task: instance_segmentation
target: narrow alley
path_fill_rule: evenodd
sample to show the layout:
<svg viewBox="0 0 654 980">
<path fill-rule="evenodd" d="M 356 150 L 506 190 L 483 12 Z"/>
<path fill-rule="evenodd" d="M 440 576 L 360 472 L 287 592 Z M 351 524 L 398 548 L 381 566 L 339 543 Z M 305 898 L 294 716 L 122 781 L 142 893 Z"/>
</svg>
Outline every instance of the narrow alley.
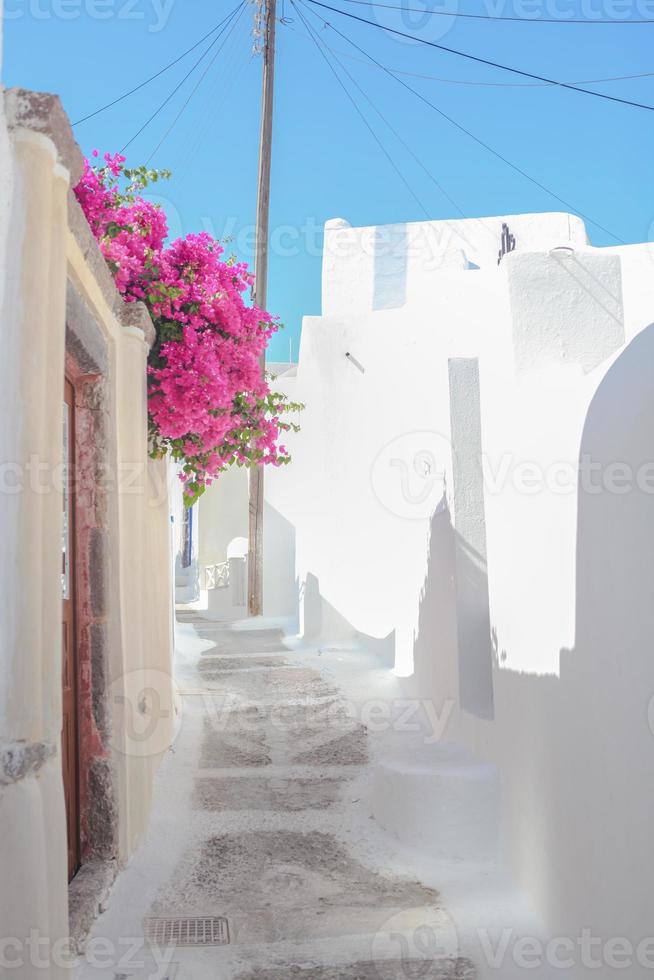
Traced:
<svg viewBox="0 0 654 980">
<path fill-rule="evenodd" d="M 0 0 L 0 393 L 0 531 L 0 980 L 525 980 L 645 979 L 654 975 L 652 904 L 654 796 L 654 257 L 648 117 L 654 105 L 648 4 L 531 3 L 403 6 L 377 0 L 235 0 L 235 5 L 142 0 Z"/>
<path fill-rule="evenodd" d="M 387 980 L 411 977 L 466 980 L 478 976 L 470 961 L 459 954 L 454 927 L 434 889 L 409 876 L 388 872 L 394 863 L 388 840 L 373 824 L 363 802 L 367 792 L 369 753 L 366 728 L 355 720 L 342 691 L 286 648 L 281 629 L 242 628 L 210 622 L 193 613 L 184 613 L 178 679 L 182 712 L 179 734 L 158 775 L 152 823 L 147 840 L 120 876 L 87 944 L 80 980 L 146 977 L 162 980 L 285 980 L 289 978 Z"/>
</svg>

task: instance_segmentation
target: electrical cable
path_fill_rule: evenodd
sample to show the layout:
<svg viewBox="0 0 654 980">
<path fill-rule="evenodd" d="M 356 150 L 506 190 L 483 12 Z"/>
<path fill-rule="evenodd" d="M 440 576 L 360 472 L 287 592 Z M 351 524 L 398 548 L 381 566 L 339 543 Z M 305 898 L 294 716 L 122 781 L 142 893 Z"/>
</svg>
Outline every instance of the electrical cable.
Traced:
<svg viewBox="0 0 654 980">
<path fill-rule="evenodd" d="M 441 193 L 464 219 L 467 217 L 461 207 L 449 194 L 434 175 L 424 164 L 394 127 L 372 99 L 366 93 L 354 77 L 342 63 L 332 48 L 321 39 L 322 46 L 328 51 L 363 97 L 387 126 L 404 148 L 432 181 Z M 308 30 L 315 34 L 309 24 L 305 21 Z"/>
<path fill-rule="evenodd" d="M 219 29 L 229 18 L 232 14 L 228 14 L 225 18 L 208 32 L 193 45 L 176 58 L 176 59 L 136 86 L 110 102 L 102 106 L 73 123 L 72 126 L 76 126 L 92 118 L 102 112 L 114 106 L 138 91 L 176 65 L 185 57 L 198 47 L 209 37 Z"/>
<path fill-rule="evenodd" d="M 419 166 L 458 213 L 462 219 L 474 221 L 480 225 L 483 229 L 495 242 L 497 234 L 487 226 L 482 218 L 469 218 L 457 202 L 447 191 L 431 171 L 425 165 L 372 100 L 361 87 L 352 75 L 342 63 L 333 50 L 325 41 L 321 40 L 322 45 L 328 50 L 362 95 L 380 117 L 396 138 Z M 473 250 L 475 246 L 466 236 L 464 230 L 459 227 L 454 230 Z M 311 30 L 310 26 L 306 24 L 307 28 Z"/>
<path fill-rule="evenodd" d="M 572 84 L 531 73 L 465 52 L 404 32 L 394 29 L 324 3 L 320 0 L 308 0 L 308 2 L 341 15 L 384 31 L 468 60 L 552 85 L 598 98 L 654 112 L 654 106 L 633 101 L 583 88 Z"/>
<path fill-rule="evenodd" d="M 242 5 L 240 11 L 232 23 L 222 43 L 218 48 L 207 66 L 185 101 L 180 108 L 177 114 L 156 146 L 146 160 L 146 166 L 148 166 L 153 158 L 175 127 L 177 123 L 185 111 L 199 88 L 221 53 L 233 32 L 246 7 Z"/>
<path fill-rule="evenodd" d="M 350 38 L 314 12 L 314 16 L 318 18 L 324 26 L 332 30 L 358 51 L 369 59 L 374 64 L 448 122 L 498 159 L 564 206 L 568 210 L 577 214 L 603 231 L 622 244 L 626 244 L 622 238 L 560 196 L 477 136 L 442 110 L 402 79 L 397 76 Z M 317 0 L 308 0 L 310 4 Z"/>
<path fill-rule="evenodd" d="M 345 0 L 345 2 L 381 9 L 401 10 L 405 12 L 414 12 L 429 15 L 435 15 L 473 19 L 522 23 L 572 24 L 613 25 L 636 24 L 654 24 L 654 19 L 605 19 L 601 20 L 580 18 L 532 18 L 512 16 L 496 16 L 489 14 L 462 13 L 457 11 L 433 10 L 414 8 L 391 4 L 372 2 L 368 0 Z"/>
<path fill-rule="evenodd" d="M 348 99 L 352 104 L 361 119 L 382 152 L 394 170 L 428 219 L 430 215 L 427 209 L 399 168 L 363 114 L 356 101 L 350 93 L 313 34 L 312 29 L 297 6 L 295 0 L 291 0 L 292 5 L 307 28 L 311 33 L 312 38 L 316 47 Z"/>
<path fill-rule="evenodd" d="M 227 28 L 228 24 L 225 24 L 218 35 L 216 36 L 187 73 L 163 101 L 148 119 L 120 150 L 121 155 L 160 113 L 198 67 L 214 46 Z M 243 0 L 232 12 L 229 16 L 228 22 L 244 7 L 246 0 Z"/>
<path fill-rule="evenodd" d="M 195 167 L 199 154 L 206 145 L 206 131 L 211 128 L 213 121 L 217 119 L 228 98 L 244 72 L 252 63 L 256 56 L 250 49 L 250 28 L 247 21 L 240 21 L 245 24 L 246 29 L 241 38 L 237 38 L 232 45 L 231 59 L 226 57 L 212 83 L 208 98 L 208 105 L 202 113 L 202 125 L 195 127 L 188 140 L 184 141 L 177 161 L 172 168 L 176 180 L 181 183 L 192 167 Z M 242 41 L 248 57 L 244 57 L 240 48 Z"/>
<path fill-rule="evenodd" d="M 450 84 L 495 88 L 546 88 L 551 86 L 549 82 L 496 82 L 468 79 L 458 79 L 391 68 L 390 69 L 395 75 L 399 75 Z M 654 77 L 654 71 L 629 75 L 609 76 L 600 78 L 568 80 L 570 85 L 596 84 L 620 81 L 635 80 Z M 330 49 L 342 57 L 368 66 L 370 61 L 340 50 Z M 287 17 L 284 22 L 285 26 L 307 40 L 312 40 L 291 25 Z"/>
</svg>

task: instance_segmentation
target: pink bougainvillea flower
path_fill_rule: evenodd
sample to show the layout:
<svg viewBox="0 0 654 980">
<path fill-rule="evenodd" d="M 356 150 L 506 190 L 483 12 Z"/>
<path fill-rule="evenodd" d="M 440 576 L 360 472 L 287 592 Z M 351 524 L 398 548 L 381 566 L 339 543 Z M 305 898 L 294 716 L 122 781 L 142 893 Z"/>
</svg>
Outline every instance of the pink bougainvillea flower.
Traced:
<svg viewBox="0 0 654 980">
<path fill-rule="evenodd" d="M 148 368 L 150 434 L 154 454 L 170 453 L 182 466 L 186 502 L 192 503 L 228 465 L 283 464 L 290 460 L 286 447 L 279 445 L 280 433 L 297 427 L 281 418 L 284 412 L 302 407 L 287 404 L 284 396 L 271 391 L 261 371 L 261 357 L 278 323 L 270 313 L 245 302 L 244 295 L 254 283 L 246 264 L 224 259 L 224 247 L 207 233 L 191 234 L 167 245 L 168 227 L 163 209 L 136 193 L 133 184 L 121 190 L 125 156 L 105 152 L 103 168 L 85 161 L 85 170 L 75 192 L 125 302 L 145 301 L 158 332 Z M 157 175 L 140 168 L 138 180 L 157 179 Z"/>
</svg>

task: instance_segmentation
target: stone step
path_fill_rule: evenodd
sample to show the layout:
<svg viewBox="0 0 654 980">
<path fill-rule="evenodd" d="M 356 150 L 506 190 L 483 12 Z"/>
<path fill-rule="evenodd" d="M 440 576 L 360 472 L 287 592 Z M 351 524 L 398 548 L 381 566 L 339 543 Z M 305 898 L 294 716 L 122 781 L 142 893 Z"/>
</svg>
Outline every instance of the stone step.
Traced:
<svg viewBox="0 0 654 980">
<path fill-rule="evenodd" d="M 258 969 L 237 975 L 233 980 L 474 980 L 477 974 L 471 962 L 464 958 L 433 960 L 414 959 L 364 960 L 333 965 L 311 964 L 304 966 L 292 965 Z"/>
<path fill-rule="evenodd" d="M 367 948 L 372 956 L 384 958 L 400 955 L 408 957 L 431 958 L 455 957 L 459 953 L 457 932 L 448 913 L 436 906 L 423 906 L 404 908 L 381 905 L 375 906 L 345 905 L 300 908 L 295 905 L 291 907 L 245 910 L 230 910 L 228 916 L 231 943 L 235 945 L 261 943 L 304 943 L 334 938 L 359 937 L 361 947 Z"/>
</svg>

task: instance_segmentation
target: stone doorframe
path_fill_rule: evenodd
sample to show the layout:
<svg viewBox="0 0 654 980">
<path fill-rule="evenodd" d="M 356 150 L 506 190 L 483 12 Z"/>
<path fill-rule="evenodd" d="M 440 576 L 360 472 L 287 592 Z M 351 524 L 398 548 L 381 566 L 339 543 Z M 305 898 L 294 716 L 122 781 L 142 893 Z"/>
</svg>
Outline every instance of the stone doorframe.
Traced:
<svg viewBox="0 0 654 980">
<path fill-rule="evenodd" d="M 76 418 L 75 445 L 76 532 L 74 541 L 76 563 L 77 663 L 79 748 L 81 868 L 69 887 L 71 937 L 81 943 L 98 911 L 98 907 L 115 876 L 119 844 L 118 782 L 111 751 L 111 726 L 108 599 L 109 595 L 109 522 L 107 492 L 110 486 L 109 438 L 111 429 L 107 379 L 109 367 L 109 351 L 107 341 L 92 311 L 73 283 L 68 279 L 66 303 L 66 375 L 73 382 Z"/>
</svg>

